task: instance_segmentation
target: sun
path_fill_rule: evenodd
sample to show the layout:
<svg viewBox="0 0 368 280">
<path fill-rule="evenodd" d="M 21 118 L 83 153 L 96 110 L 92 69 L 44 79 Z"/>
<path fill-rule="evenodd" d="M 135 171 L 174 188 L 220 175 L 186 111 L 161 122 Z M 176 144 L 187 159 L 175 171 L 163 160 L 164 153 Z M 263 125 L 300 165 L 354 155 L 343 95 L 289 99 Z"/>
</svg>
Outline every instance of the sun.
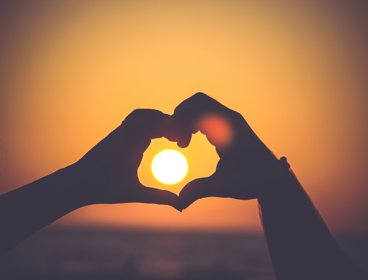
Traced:
<svg viewBox="0 0 368 280">
<path fill-rule="evenodd" d="M 156 179 L 160 182 L 167 185 L 173 185 L 183 180 L 188 172 L 188 162 L 183 154 L 176 150 L 171 149 L 167 149 L 160 152 L 154 157 L 152 161 L 151 168 L 153 174 Z"/>
</svg>

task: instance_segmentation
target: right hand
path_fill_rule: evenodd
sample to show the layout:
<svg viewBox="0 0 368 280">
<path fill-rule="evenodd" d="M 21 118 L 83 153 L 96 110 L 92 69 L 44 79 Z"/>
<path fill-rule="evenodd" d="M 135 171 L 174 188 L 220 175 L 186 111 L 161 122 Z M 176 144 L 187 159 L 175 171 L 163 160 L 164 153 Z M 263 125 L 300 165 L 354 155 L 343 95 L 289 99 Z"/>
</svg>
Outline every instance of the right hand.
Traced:
<svg viewBox="0 0 368 280">
<path fill-rule="evenodd" d="M 179 194 L 180 206 L 184 209 L 194 202 L 198 199 L 208 197 L 223 197 L 241 199 L 248 199 L 259 198 L 263 193 L 267 192 L 269 178 L 276 175 L 275 173 L 280 165 L 278 161 L 268 148 L 263 144 L 244 119 L 239 113 L 229 109 L 210 97 L 202 93 L 197 93 L 177 106 L 174 113 L 170 118 L 171 124 L 174 128 L 176 133 L 172 140 L 178 141 L 178 146 L 185 147 L 189 145 L 192 134 L 198 131 L 198 130 L 206 135 L 210 143 L 214 145 L 220 158 L 215 173 L 209 177 L 196 179 L 188 183 Z M 216 137 L 224 138 L 218 140 Z"/>
</svg>

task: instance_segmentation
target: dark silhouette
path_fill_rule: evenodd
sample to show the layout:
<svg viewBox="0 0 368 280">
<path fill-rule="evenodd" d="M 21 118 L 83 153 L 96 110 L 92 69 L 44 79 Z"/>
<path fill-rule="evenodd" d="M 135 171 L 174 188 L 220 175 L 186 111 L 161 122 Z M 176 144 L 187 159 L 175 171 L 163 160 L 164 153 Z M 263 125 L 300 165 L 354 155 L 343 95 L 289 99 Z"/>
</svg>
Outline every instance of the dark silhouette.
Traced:
<svg viewBox="0 0 368 280">
<path fill-rule="evenodd" d="M 331 235 L 317 211 L 292 172 L 285 158 L 278 160 L 256 135 L 240 114 L 227 108 L 215 100 L 202 93 L 198 93 L 178 105 L 172 117 L 155 110 L 136 110 L 127 117 L 122 124 L 76 163 L 28 185 L 0 196 L 0 222 L 1 226 L 0 252 L 4 252 L 34 232 L 69 212 L 86 205 L 106 203 L 140 202 L 166 204 L 181 210 L 186 208 L 198 199 L 206 197 L 227 197 L 239 199 L 258 199 L 266 237 L 277 279 L 363 279 L 358 270 L 341 250 Z M 220 158 L 216 171 L 212 176 L 195 180 L 185 186 L 178 197 L 170 192 L 145 187 L 140 184 L 137 175 L 137 170 L 145 150 L 149 146 L 151 138 L 166 137 L 184 147 L 190 143 L 191 135 L 198 130 L 206 134 L 210 142 L 215 145 Z M 206 116 L 216 116 L 224 120 L 231 132 L 228 143 L 218 142 L 201 121 Z"/>
<path fill-rule="evenodd" d="M 203 93 L 198 93 L 179 105 L 171 118 L 174 127 L 179 127 L 180 135 L 178 139 L 181 146 L 188 146 L 192 134 L 198 130 L 206 134 L 206 129 L 198 125 L 198 120 L 202 117 L 209 114 L 217 114 L 224 117 L 232 128 L 232 142 L 228 145 L 216 147 L 220 159 L 214 174 L 207 178 L 196 179 L 185 186 L 179 195 L 181 207 L 185 208 L 198 199 L 206 197 L 224 197 L 240 199 L 258 199 L 266 238 L 277 279 L 363 279 L 358 270 L 341 250 L 332 236 L 309 198 L 296 178 L 285 158 L 278 160 L 257 136 L 239 113 L 229 109 Z"/>
<path fill-rule="evenodd" d="M 150 144 L 151 139 L 163 136 L 163 130 L 169 116 L 155 110 L 135 110 L 124 120 L 122 124 L 88 152 L 84 157 L 74 164 L 34 182 L 0 196 L 0 253 L 5 251 L 36 231 L 64 215 L 80 207 L 93 204 L 110 204 L 115 203 L 138 202 L 165 204 L 175 207 L 178 205 L 178 197 L 171 192 L 142 186 L 138 179 L 137 170 L 145 151 Z"/>
</svg>

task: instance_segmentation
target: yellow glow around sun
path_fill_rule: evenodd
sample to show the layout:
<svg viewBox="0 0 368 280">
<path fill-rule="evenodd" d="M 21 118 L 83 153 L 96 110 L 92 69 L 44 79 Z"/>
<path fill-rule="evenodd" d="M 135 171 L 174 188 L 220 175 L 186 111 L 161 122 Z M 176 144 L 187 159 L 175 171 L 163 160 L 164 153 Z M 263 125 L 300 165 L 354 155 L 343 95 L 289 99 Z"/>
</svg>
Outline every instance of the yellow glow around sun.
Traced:
<svg viewBox="0 0 368 280">
<path fill-rule="evenodd" d="M 160 152 L 154 157 L 152 161 L 151 168 L 153 174 L 156 179 L 160 182 L 167 185 L 172 185 L 177 183 L 184 179 L 187 174 L 188 170 L 188 164 L 186 159 L 184 155 L 178 151 L 172 149 L 168 149 Z"/>
</svg>

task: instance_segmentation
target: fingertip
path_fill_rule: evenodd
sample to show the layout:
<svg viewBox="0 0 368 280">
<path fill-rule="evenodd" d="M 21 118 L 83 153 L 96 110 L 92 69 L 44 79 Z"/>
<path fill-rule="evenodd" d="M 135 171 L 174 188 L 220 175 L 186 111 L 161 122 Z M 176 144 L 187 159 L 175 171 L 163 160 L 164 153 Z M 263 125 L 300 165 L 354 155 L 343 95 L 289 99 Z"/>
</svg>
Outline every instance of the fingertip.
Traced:
<svg viewBox="0 0 368 280">
<path fill-rule="evenodd" d="M 187 147 L 188 146 L 184 144 L 186 143 L 184 143 L 180 141 L 177 143 L 178 147 L 183 148 Z"/>
<path fill-rule="evenodd" d="M 182 207 L 180 203 L 179 196 L 169 191 L 162 190 L 162 192 L 166 198 L 167 203 L 166 204 L 172 207 L 176 210 L 180 212 L 182 211 Z"/>
<path fill-rule="evenodd" d="M 179 147 L 183 148 L 188 146 L 190 142 L 192 134 L 192 132 L 187 125 L 183 121 L 179 119 L 174 115 L 173 115 L 168 118 L 168 121 L 166 122 L 165 133 L 165 137 L 169 140 L 177 143 Z"/>
<path fill-rule="evenodd" d="M 169 206 L 180 212 L 182 212 L 183 209 L 178 205 L 176 204 L 168 204 L 168 206 Z"/>
<path fill-rule="evenodd" d="M 189 145 L 191 138 L 191 136 L 187 137 L 186 137 L 178 140 L 177 145 L 181 148 L 185 148 Z"/>
<path fill-rule="evenodd" d="M 187 204 L 183 202 L 180 202 L 179 204 L 179 208 L 182 209 L 178 211 L 182 212 L 191 204 Z"/>
<path fill-rule="evenodd" d="M 180 212 L 182 211 L 182 208 L 180 204 L 179 197 L 175 194 L 173 194 L 170 199 L 170 202 L 167 204 L 176 210 Z"/>
<path fill-rule="evenodd" d="M 192 199 L 194 198 L 189 198 L 187 199 L 183 199 L 185 200 L 180 201 L 180 206 L 183 212 L 185 210 L 199 199 L 201 198 Z"/>
<path fill-rule="evenodd" d="M 188 204 L 182 205 L 182 211 L 186 210 L 192 203 L 186 203 Z"/>
<path fill-rule="evenodd" d="M 206 177 L 206 178 L 202 178 L 196 179 L 190 182 L 183 188 L 179 194 L 179 199 L 182 209 L 185 209 L 193 203 L 199 199 L 211 196 L 212 177 Z"/>
<path fill-rule="evenodd" d="M 175 209 L 181 213 L 182 213 L 184 209 L 183 208 L 178 206 L 179 207 L 174 207 Z"/>
<path fill-rule="evenodd" d="M 193 192 L 191 185 L 188 185 L 184 187 L 179 194 L 179 204 L 182 210 L 184 210 L 187 208 L 198 199 Z"/>
</svg>

